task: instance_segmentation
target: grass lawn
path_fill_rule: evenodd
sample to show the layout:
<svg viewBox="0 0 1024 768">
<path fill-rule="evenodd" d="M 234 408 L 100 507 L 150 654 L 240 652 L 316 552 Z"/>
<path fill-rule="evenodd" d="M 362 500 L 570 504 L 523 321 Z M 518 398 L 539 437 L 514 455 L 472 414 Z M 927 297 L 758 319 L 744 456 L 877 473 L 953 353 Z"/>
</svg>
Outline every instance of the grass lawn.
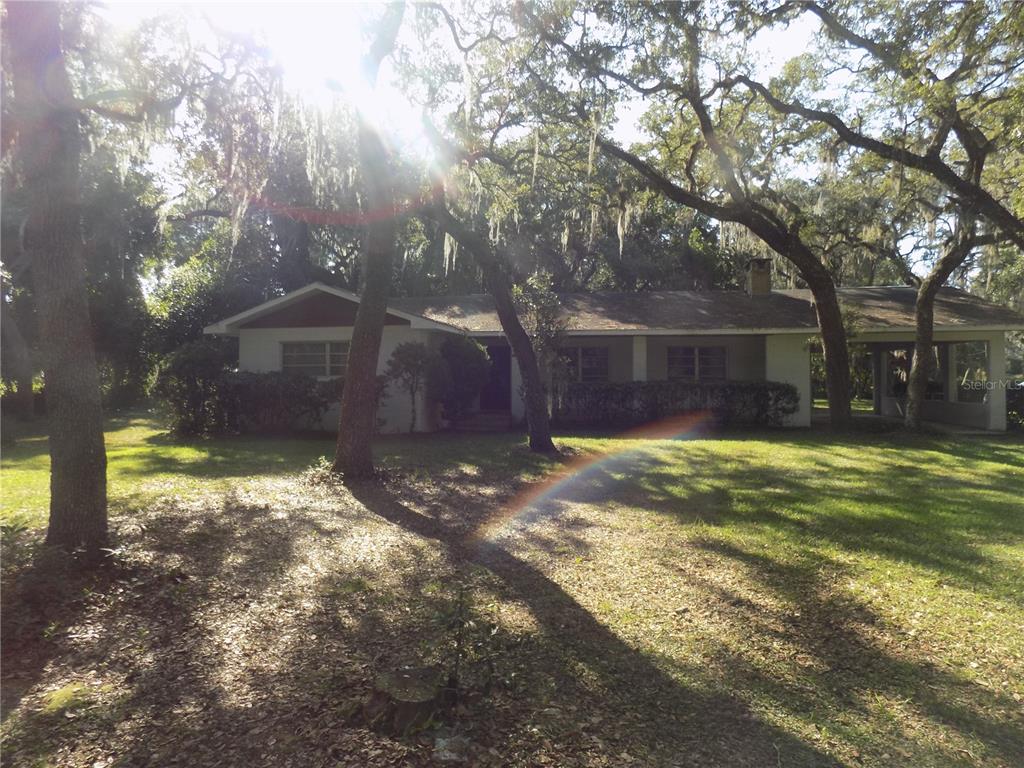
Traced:
<svg viewBox="0 0 1024 768">
<path fill-rule="evenodd" d="M 873 413 L 874 409 L 874 404 L 872 400 L 854 398 L 851 401 L 851 409 L 854 414 L 863 413 Z M 828 409 L 828 401 L 824 398 L 817 398 L 813 400 L 812 408 L 816 409 Z"/>
<path fill-rule="evenodd" d="M 37 548 L 48 485 L 44 438 L 28 436 L 3 452 L 2 475 L 4 538 L 4 764 L 34 766 L 237 765 L 433 765 L 440 736 L 458 733 L 469 765 L 635 766 L 1020 766 L 1024 761 L 1024 445 L 1002 438 L 909 437 L 898 433 L 835 437 L 810 431 L 657 439 L 565 435 L 557 441 L 569 458 L 558 461 L 531 456 L 517 435 L 421 436 L 380 440 L 386 482 L 351 492 L 304 471 L 333 448 L 329 440 L 247 439 L 175 443 L 145 417 L 114 421 L 108 434 L 110 492 L 117 567 L 92 575 L 55 574 Z M 366 727 L 359 713 L 376 673 L 406 664 L 451 664 L 458 635 L 462 635 L 461 700 L 442 728 L 393 739 Z"/>
</svg>

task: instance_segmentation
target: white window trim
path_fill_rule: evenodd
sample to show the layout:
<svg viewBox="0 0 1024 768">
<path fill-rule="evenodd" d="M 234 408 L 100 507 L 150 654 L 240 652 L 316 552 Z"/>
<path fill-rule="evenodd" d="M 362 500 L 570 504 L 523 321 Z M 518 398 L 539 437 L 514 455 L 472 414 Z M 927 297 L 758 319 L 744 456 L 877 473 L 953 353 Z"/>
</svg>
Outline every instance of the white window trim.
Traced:
<svg viewBox="0 0 1024 768">
<path fill-rule="evenodd" d="M 290 339 L 279 341 L 279 358 L 280 362 L 279 371 L 285 374 L 285 346 L 291 344 L 318 344 L 323 345 L 324 365 L 323 372 L 313 377 L 319 381 L 328 381 L 343 378 L 345 374 L 330 374 L 330 344 L 344 344 L 350 351 L 351 341 L 346 339 L 317 340 Z M 346 350 L 345 373 L 347 373 L 349 351 Z"/>
</svg>

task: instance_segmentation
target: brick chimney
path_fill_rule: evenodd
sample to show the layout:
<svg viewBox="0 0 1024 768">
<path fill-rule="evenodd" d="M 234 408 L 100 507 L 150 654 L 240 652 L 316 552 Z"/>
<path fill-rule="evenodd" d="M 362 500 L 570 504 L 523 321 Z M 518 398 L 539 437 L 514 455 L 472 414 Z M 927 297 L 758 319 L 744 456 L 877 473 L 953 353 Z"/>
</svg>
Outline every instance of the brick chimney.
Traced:
<svg viewBox="0 0 1024 768">
<path fill-rule="evenodd" d="M 771 293 L 771 258 L 752 258 L 747 262 L 746 269 L 745 291 L 750 296 L 763 296 Z"/>
</svg>

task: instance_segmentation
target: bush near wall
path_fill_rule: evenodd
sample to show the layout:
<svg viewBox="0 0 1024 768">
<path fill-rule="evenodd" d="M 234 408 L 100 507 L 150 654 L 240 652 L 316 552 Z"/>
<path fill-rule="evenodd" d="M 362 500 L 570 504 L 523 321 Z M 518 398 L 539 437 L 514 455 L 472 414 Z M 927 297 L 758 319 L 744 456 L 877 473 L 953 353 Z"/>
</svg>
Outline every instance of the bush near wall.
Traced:
<svg viewBox="0 0 1024 768">
<path fill-rule="evenodd" d="M 277 432 L 318 427 L 324 412 L 338 399 L 341 383 L 337 381 L 320 381 L 304 375 L 280 373 L 256 373 L 227 371 L 205 376 L 168 376 L 162 382 L 161 393 L 170 412 L 170 431 L 183 435 L 217 435 L 250 432 Z"/>
<path fill-rule="evenodd" d="M 1024 382 L 1019 385 L 1008 389 L 1006 394 L 1007 414 L 1007 425 L 1008 429 L 1017 431 L 1024 430 Z"/>
<path fill-rule="evenodd" d="M 669 417 L 696 412 L 709 412 L 718 425 L 751 425 L 780 426 L 787 416 L 797 412 L 800 396 L 793 385 L 773 382 L 743 382 L 693 383 L 669 381 L 620 383 L 571 383 L 559 388 L 556 394 L 553 411 L 553 421 L 560 426 L 589 427 L 631 427 Z"/>
</svg>

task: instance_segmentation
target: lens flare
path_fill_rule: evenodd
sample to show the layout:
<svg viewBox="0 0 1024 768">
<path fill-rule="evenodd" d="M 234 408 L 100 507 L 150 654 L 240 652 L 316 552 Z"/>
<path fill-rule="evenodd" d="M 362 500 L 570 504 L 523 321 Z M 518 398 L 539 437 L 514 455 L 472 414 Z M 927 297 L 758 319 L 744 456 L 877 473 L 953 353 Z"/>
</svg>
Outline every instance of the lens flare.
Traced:
<svg viewBox="0 0 1024 768">
<path fill-rule="evenodd" d="M 554 515 L 558 508 L 553 502 L 557 500 L 586 501 L 596 491 L 596 498 L 606 498 L 606 489 L 594 487 L 599 474 L 611 472 L 629 472 L 641 457 L 642 449 L 626 447 L 612 452 L 584 456 L 572 461 L 540 482 L 528 486 L 472 532 L 465 541 L 471 546 L 485 546 L 508 533 Z M 673 417 L 650 423 L 615 436 L 615 440 L 686 440 L 698 437 L 712 421 L 711 413 L 704 411 Z"/>
</svg>

